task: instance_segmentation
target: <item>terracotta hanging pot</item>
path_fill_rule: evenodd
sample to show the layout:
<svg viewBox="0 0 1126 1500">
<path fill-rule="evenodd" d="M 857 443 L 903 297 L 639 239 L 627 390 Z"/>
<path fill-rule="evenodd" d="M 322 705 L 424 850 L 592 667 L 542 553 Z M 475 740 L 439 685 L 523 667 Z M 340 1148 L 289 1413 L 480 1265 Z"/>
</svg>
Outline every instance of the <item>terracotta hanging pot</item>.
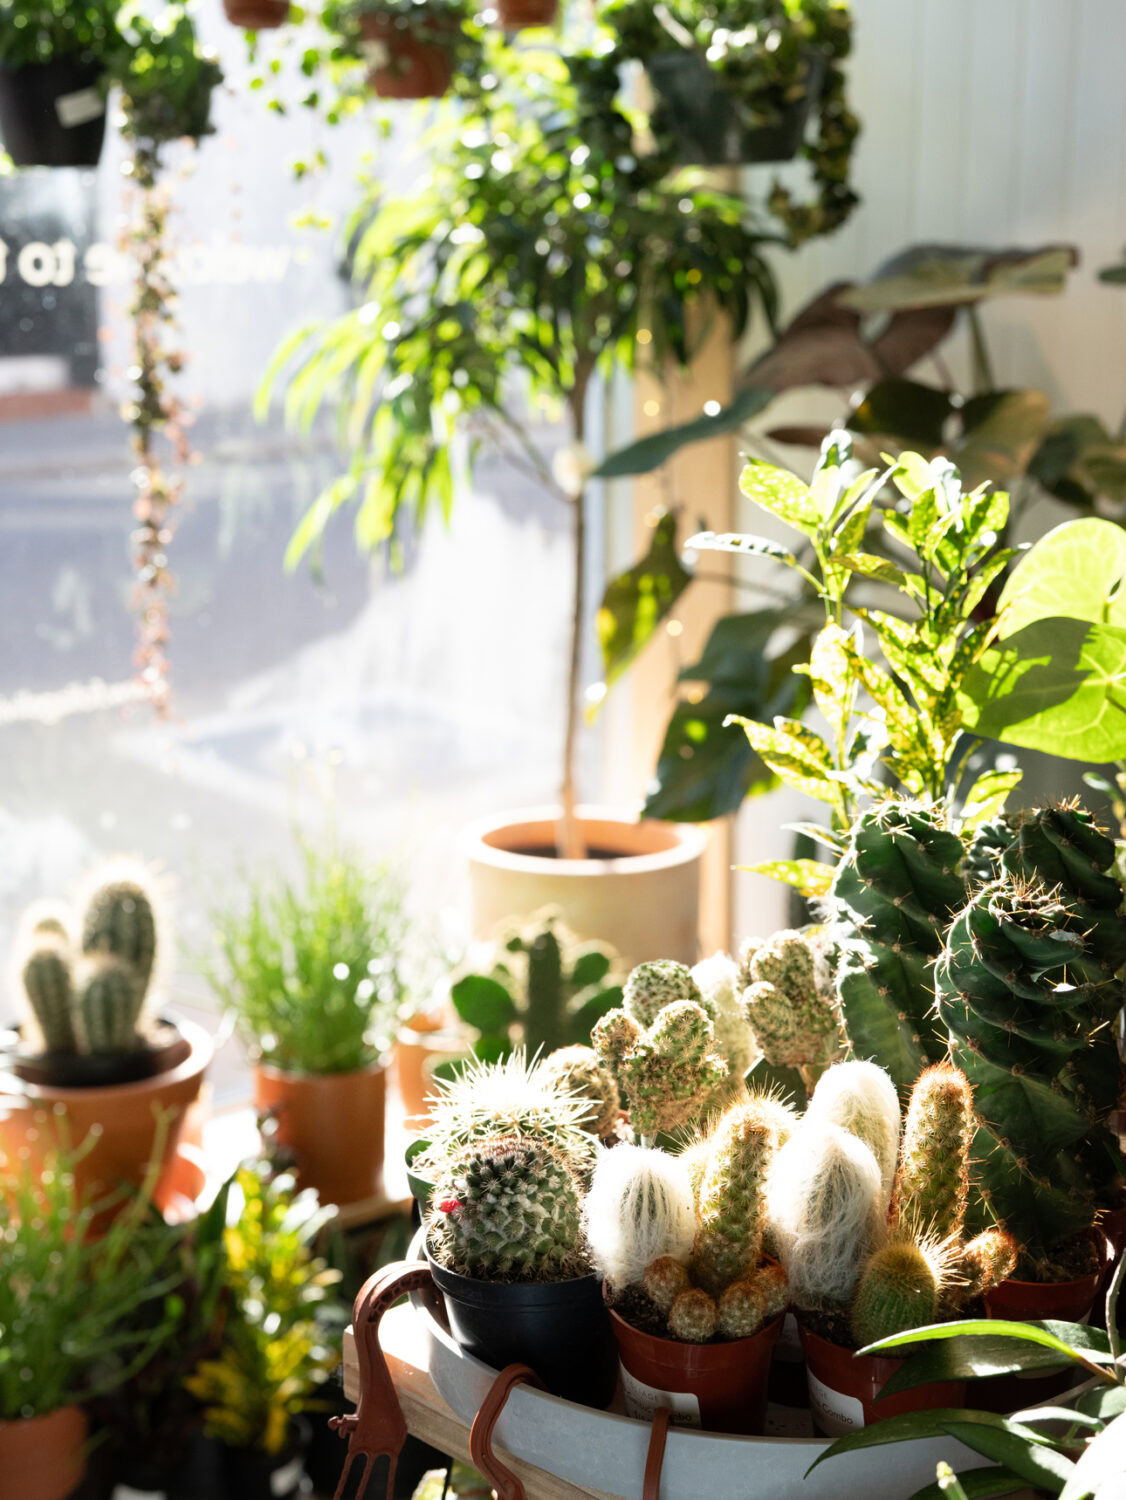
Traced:
<svg viewBox="0 0 1126 1500">
<path fill-rule="evenodd" d="M 247 30 L 277 29 L 287 21 L 290 9 L 289 0 L 223 0 L 224 11 L 231 24 Z"/>
<path fill-rule="evenodd" d="M 810 1407 L 816 1432 L 831 1439 L 873 1424 L 882 1418 L 943 1407 L 961 1408 L 965 1399 L 965 1382 L 938 1382 L 920 1385 L 879 1400 L 883 1385 L 903 1366 L 904 1360 L 867 1355 L 858 1355 L 799 1325 L 801 1341 L 806 1354 Z"/>
<path fill-rule="evenodd" d="M 384 1150 L 386 1090 L 386 1064 L 382 1061 L 364 1069 L 338 1074 L 295 1074 L 260 1063 L 254 1072 L 254 1099 L 257 1110 L 275 1115 L 275 1140 L 294 1153 L 299 1186 L 313 1188 L 323 1203 L 348 1204 L 373 1197 L 381 1191 Z"/>
<path fill-rule="evenodd" d="M 417 14 L 409 16 L 387 13 L 367 13 L 359 16 L 365 54 L 372 62 L 368 77 L 371 87 L 383 99 L 412 100 L 443 97 L 448 90 L 453 76 L 453 42 L 457 23 L 452 18 L 420 8 Z"/>
<path fill-rule="evenodd" d="M 432 1069 L 439 1062 L 464 1056 L 465 1050 L 463 1040 L 457 1033 L 444 1029 L 445 1023 L 442 1017 L 431 1018 L 421 1015 L 403 1025 L 397 1036 L 394 1049 L 395 1078 L 406 1124 L 410 1130 L 424 1130 L 430 1119 L 429 1095 L 432 1087 Z"/>
<path fill-rule="evenodd" d="M 84 1478 L 86 1466 L 87 1417 L 78 1406 L 66 1406 L 39 1417 L 0 1422 L 0 1475 L 3 1479 L 3 1493 L 15 1500 L 65 1500 Z"/>
<path fill-rule="evenodd" d="M 627 1414 L 647 1421 L 659 1407 L 670 1407 L 674 1424 L 716 1432 L 759 1434 L 763 1433 L 772 1353 L 783 1328 L 784 1314 L 780 1314 L 751 1337 L 726 1342 L 702 1344 L 685 1343 L 641 1332 L 612 1311 L 611 1317 L 621 1359 L 623 1390 Z"/>
<path fill-rule="evenodd" d="M 495 0 L 499 24 L 505 31 L 513 31 L 526 28 L 552 26 L 557 21 L 559 10 L 559 0 Z"/>
</svg>

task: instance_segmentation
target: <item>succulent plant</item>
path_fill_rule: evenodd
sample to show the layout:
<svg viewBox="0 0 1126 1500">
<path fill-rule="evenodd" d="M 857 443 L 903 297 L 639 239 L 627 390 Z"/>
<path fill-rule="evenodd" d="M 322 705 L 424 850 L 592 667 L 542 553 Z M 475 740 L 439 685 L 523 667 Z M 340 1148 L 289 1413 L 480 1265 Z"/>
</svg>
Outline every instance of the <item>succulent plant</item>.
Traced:
<svg viewBox="0 0 1126 1500">
<path fill-rule="evenodd" d="M 906 1231 L 945 1242 L 961 1238 L 968 1203 L 970 1150 L 976 1129 L 972 1090 L 965 1074 L 947 1062 L 927 1068 L 916 1082 L 909 1101 L 894 1189 L 894 1206 L 899 1225 Z"/>
<path fill-rule="evenodd" d="M 717 1051 L 729 1067 L 729 1094 L 736 1093 L 750 1066 L 754 1056 L 753 1039 L 742 1010 L 739 966 L 725 952 L 718 952 L 693 967 L 691 976 L 699 988 L 704 1008 L 712 1019 Z"/>
<path fill-rule="evenodd" d="M 811 1098 L 805 1119 L 839 1126 L 856 1136 L 868 1146 L 880 1167 L 885 1214 L 889 1205 L 899 1156 L 901 1119 L 898 1095 L 889 1075 L 873 1062 L 848 1061 L 834 1064 L 822 1075 Z"/>
<path fill-rule="evenodd" d="M 830 904 L 840 943 L 836 980 L 844 1026 L 854 1054 L 877 1062 L 889 1073 L 898 1089 L 907 1090 L 924 1067 L 945 1057 L 948 1038 L 933 1012 L 933 970 L 948 923 L 965 900 L 965 885 L 960 869 L 964 851 L 961 838 L 947 827 L 943 811 L 927 804 L 890 800 L 863 813 L 853 827 L 848 848 L 837 869 L 830 890 Z"/>
<path fill-rule="evenodd" d="M 750 1336 L 785 1309 L 789 1301 L 789 1287 L 784 1271 L 778 1265 L 763 1265 L 750 1274 L 730 1284 L 717 1299 L 718 1331 L 726 1337 L 734 1339 Z"/>
<path fill-rule="evenodd" d="M 440 1263 L 461 1274 L 483 1280 L 504 1279 L 535 1282 L 565 1279 L 582 1269 L 582 1242 L 579 1183 L 562 1155 L 545 1143 L 513 1138 L 491 1138 L 466 1147 L 457 1154 L 436 1186 L 427 1228 L 431 1252 Z"/>
<path fill-rule="evenodd" d="M 81 946 L 85 956 L 108 955 L 127 965 L 135 974 L 143 995 L 151 980 L 157 951 L 157 926 L 152 899 L 140 882 L 133 879 L 110 879 L 97 884 L 90 893 L 83 912 Z"/>
<path fill-rule="evenodd" d="M 632 971 L 627 980 L 623 992 L 623 1009 L 643 1028 L 650 1028 L 661 1010 L 676 1001 L 690 1001 L 702 1007 L 710 1016 L 710 1009 L 688 967 L 672 960 L 658 960 L 641 964 Z"/>
<path fill-rule="evenodd" d="M 593 1026 L 600 1017 L 623 1000 L 616 953 L 606 945 L 578 940 L 551 910 L 538 913 L 531 921 L 488 950 L 485 958 L 461 973 L 451 985 L 450 998 L 461 1020 L 479 1032 L 482 1055 L 496 1056 L 511 1048 L 514 1033 L 529 1055 L 587 1043 Z"/>
<path fill-rule="evenodd" d="M 695 1287 L 690 1287 L 678 1295 L 669 1310 L 667 1317 L 668 1331 L 673 1338 L 682 1342 L 695 1343 L 707 1343 L 716 1333 L 718 1325 L 718 1310 L 715 1300 L 707 1292 Z"/>
<path fill-rule="evenodd" d="M 811 940 L 799 931 L 783 931 L 764 941 L 754 940 L 744 947 L 739 975 L 742 986 L 742 1013 L 767 1063 L 773 1067 L 791 1067 L 800 1069 L 808 1089 L 819 1074 L 840 1052 L 842 1040 L 836 997 L 820 982 L 818 955 Z"/>
<path fill-rule="evenodd" d="M 609 1135 L 618 1121 L 620 1110 L 620 1096 L 614 1076 L 592 1048 L 576 1044 L 551 1053 L 543 1062 L 543 1076 L 572 1095 L 590 1102 L 583 1122 L 584 1128 L 599 1138 Z"/>
<path fill-rule="evenodd" d="M 71 1053 L 77 1051 L 78 1044 L 75 1026 L 74 992 L 71 962 L 64 943 L 52 934 L 41 934 L 37 945 L 26 955 L 22 970 L 22 981 L 27 998 L 47 1050 L 53 1052 Z"/>
<path fill-rule="evenodd" d="M 697 1198 L 698 1228 L 692 1254 L 691 1269 L 695 1283 L 716 1297 L 730 1284 L 758 1267 L 761 1257 L 765 1212 L 765 1188 L 768 1169 L 777 1145 L 777 1135 L 768 1114 L 754 1101 L 728 1109 L 709 1137 L 707 1159 Z"/>
<path fill-rule="evenodd" d="M 865 1264 L 850 1310 L 850 1328 L 860 1347 L 911 1329 L 934 1323 L 938 1313 L 941 1278 L 933 1259 L 920 1244 L 909 1240 L 893 1240 L 875 1252 Z"/>
<path fill-rule="evenodd" d="M 962 1250 L 959 1265 L 961 1284 L 958 1288 L 959 1300 L 965 1301 L 978 1297 L 1010 1276 L 1016 1268 L 1020 1249 L 1013 1236 L 1004 1229 L 994 1227 L 983 1231 L 965 1245 Z"/>
<path fill-rule="evenodd" d="M 693 1285 L 685 1264 L 670 1255 L 664 1255 L 654 1260 L 645 1268 L 641 1281 L 642 1288 L 659 1312 L 667 1315 L 678 1296 Z"/>
<path fill-rule="evenodd" d="M 973 1170 L 986 1211 L 1017 1237 L 1034 1275 L 1051 1280 L 1054 1248 L 1094 1223 L 1098 1199 L 1120 1178 L 1120 1159 L 1107 1123 L 1119 1095 L 1119 1059 L 1110 1023 L 1122 1004 L 1122 991 L 1107 955 L 1110 947 L 1086 906 L 1009 873 L 974 895 L 951 926 L 937 971 L 938 1009 L 949 1031 L 952 1057 L 972 1084 L 980 1128 L 973 1145 Z"/>
<path fill-rule="evenodd" d="M 1012 815 L 1002 814 L 995 818 L 979 823 L 968 840 L 962 867 L 968 890 L 973 891 L 996 880 L 1002 872 L 1002 857 L 1013 841 L 1015 820 Z"/>
<path fill-rule="evenodd" d="M 80 970 L 77 994 L 77 1018 L 79 1034 L 84 1045 L 83 1050 L 92 1053 L 125 1052 L 136 1043 L 138 1014 L 144 997 L 138 973 L 128 962 L 107 953 L 86 961 Z"/>
<path fill-rule="evenodd" d="M 717 1089 L 727 1082 L 728 1067 L 715 1050 L 713 1023 L 702 1008 L 691 1000 L 679 1000 L 662 1007 L 647 1030 L 625 1010 L 611 1012 L 596 1025 L 592 1038 L 595 1049 L 614 1073 L 619 1087 L 627 1097 L 631 1122 L 636 1132 L 645 1140 L 693 1122 L 707 1110 Z"/>
<path fill-rule="evenodd" d="M 686 1262 L 696 1234 L 695 1204 L 688 1170 L 682 1161 L 658 1149 L 622 1144 L 600 1154 L 584 1206 L 585 1232 L 598 1273 L 612 1290 L 621 1290 L 641 1282 L 647 1266 L 663 1257 Z"/>
</svg>

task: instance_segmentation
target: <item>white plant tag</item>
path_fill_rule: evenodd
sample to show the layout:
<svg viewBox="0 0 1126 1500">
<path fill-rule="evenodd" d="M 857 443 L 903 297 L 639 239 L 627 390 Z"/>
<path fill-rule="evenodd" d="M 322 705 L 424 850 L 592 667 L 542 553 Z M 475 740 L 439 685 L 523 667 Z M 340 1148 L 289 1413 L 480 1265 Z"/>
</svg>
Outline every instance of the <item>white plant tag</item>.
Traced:
<svg viewBox="0 0 1126 1500">
<path fill-rule="evenodd" d="M 87 88 L 82 90 L 58 96 L 55 101 L 55 109 L 60 124 L 65 128 L 74 128 L 98 118 L 105 110 L 105 100 L 96 88 Z"/>
<path fill-rule="evenodd" d="M 671 1425 L 700 1429 L 702 1424 L 698 1398 L 690 1393 L 670 1392 L 655 1388 L 637 1379 L 623 1365 L 622 1372 L 623 1394 L 627 1415 L 634 1418 L 649 1421 L 658 1409 L 667 1408 L 672 1412 Z"/>
<path fill-rule="evenodd" d="M 279 1497 L 289 1495 L 297 1488 L 303 1473 L 303 1462 L 301 1457 L 296 1457 L 287 1464 L 273 1471 L 270 1477 L 270 1486 L 272 1495 Z"/>
<path fill-rule="evenodd" d="M 808 1385 L 811 1408 L 815 1424 L 819 1431 L 830 1437 L 838 1437 L 865 1427 L 862 1401 L 832 1389 L 821 1382 L 812 1372 L 808 1370 Z"/>
<path fill-rule="evenodd" d="M 141 1491 L 127 1485 L 117 1484 L 114 1488 L 112 1500 L 167 1500 L 166 1491 Z"/>
</svg>

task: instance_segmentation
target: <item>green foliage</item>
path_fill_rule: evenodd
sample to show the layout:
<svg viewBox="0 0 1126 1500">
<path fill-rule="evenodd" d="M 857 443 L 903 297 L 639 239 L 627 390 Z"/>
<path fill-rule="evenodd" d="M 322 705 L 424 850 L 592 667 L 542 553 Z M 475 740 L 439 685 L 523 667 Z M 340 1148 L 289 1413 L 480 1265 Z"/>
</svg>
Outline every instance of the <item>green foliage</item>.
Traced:
<svg viewBox="0 0 1126 1500">
<path fill-rule="evenodd" d="M 155 151 L 164 144 L 187 136 L 197 141 L 213 129 L 210 120 L 211 95 L 224 76 L 213 55 L 200 46 L 191 17 L 180 3 L 168 5 L 152 20 L 135 0 L 118 7 L 117 21 L 123 44 L 108 56 L 109 76 L 121 86 L 125 117 L 125 134 L 144 149 Z"/>
<path fill-rule="evenodd" d="M 480 1033 L 473 1049 L 481 1056 L 496 1058 L 507 1054 L 517 1042 L 531 1054 L 589 1042 L 592 1027 L 604 1013 L 621 1002 L 622 988 L 615 971 L 616 955 L 606 945 L 579 942 L 558 920 L 554 913 L 546 912 L 496 946 L 492 960 L 460 975 L 451 986 L 451 999 L 460 1019 Z"/>
<path fill-rule="evenodd" d="M 269 1185 L 250 1168 L 241 1168 L 234 1178 L 229 1219 L 224 1233 L 226 1318 L 219 1348 L 184 1381 L 185 1387 L 203 1406 L 204 1432 L 230 1446 L 277 1454 L 284 1449 L 294 1417 L 312 1408 L 315 1391 L 339 1361 L 337 1352 L 325 1338 L 323 1324 L 328 1290 L 339 1277 L 312 1254 L 309 1245 L 324 1219 L 312 1194 L 293 1195 L 291 1180 L 282 1177 Z"/>
<path fill-rule="evenodd" d="M 427 1229 L 430 1248 L 438 1262 L 464 1275 L 486 1280 L 547 1281 L 569 1278 L 581 1270 L 580 1192 L 575 1175 L 563 1156 L 544 1143 L 496 1136 L 463 1148 L 436 1183 Z"/>
<path fill-rule="evenodd" d="M 405 948 L 408 931 L 400 880 L 388 867 L 372 867 L 355 853 L 334 843 L 321 851 L 305 841 L 301 846 L 301 881 L 245 878 L 243 904 L 230 901 L 212 912 L 218 956 L 203 965 L 207 979 L 249 1045 L 264 1062 L 290 1072 L 319 1074 L 355 1071 L 378 1060 L 388 1043 L 395 1012 L 407 991 Z"/>
<path fill-rule="evenodd" d="M 677 541 L 677 517 L 671 514 L 662 514 L 656 522 L 648 551 L 641 561 L 608 583 L 596 616 L 596 627 L 600 645 L 606 686 L 610 687 L 629 667 L 674 607 L 693 577 L 681 563 Z"/>
<path fill-rule="evenodd" d="M 13 0 L 0 0 L 0 64 L 10 67 L 49 62 L 61 57 L 90 62 L 99 62 L 117 42 L 116 13 L 119 8 L 118 0 Z"/>
</svg>

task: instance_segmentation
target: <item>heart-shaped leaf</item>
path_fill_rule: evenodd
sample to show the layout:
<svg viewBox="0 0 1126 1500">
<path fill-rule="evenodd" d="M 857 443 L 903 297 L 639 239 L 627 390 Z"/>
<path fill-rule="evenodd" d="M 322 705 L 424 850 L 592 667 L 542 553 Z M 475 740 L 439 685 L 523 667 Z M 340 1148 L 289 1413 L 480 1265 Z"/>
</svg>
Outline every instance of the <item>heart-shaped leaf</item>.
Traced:
<svg viewBox="0 0 1126 1500">
<path fill-rule="evenodd" d="M 1068 521 L 1045 534 L 1015 566 L 1000 595 L 997 607 L 1002 616 L 1001 633 L 1005 639 L 1037 620 L 1062 615 L 1083 620 L 1126 627 L 1126 530 L 1110 521 L 1092 517 Z"/>
</svg>

